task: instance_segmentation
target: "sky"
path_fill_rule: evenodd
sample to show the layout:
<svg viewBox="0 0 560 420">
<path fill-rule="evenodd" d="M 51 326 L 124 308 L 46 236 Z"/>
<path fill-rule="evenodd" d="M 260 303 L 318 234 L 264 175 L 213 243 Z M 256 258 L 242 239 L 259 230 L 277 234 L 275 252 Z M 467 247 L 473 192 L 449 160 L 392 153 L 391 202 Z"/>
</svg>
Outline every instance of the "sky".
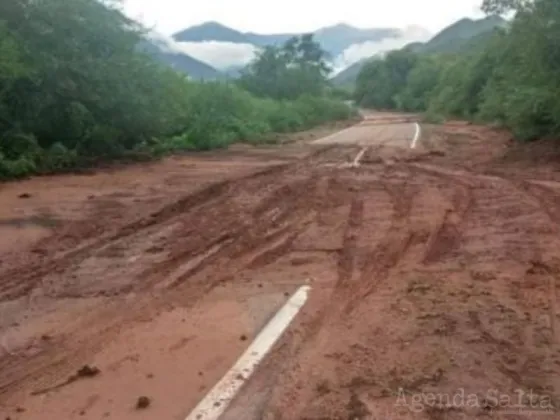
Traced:
<svg viewBox="0 0 560 420">
<path fill-rule="evenodd" d="M 124 11 L 130 16 L 167 35 L 188 27 L 208 21 L 217 21 L 227 26 L 243 31 L 251 31 L 264 33 L 299 32 L 312 31 L 321 27 L 342 22 L 363 28 L 376 27 L 396 27 L 401 28 L 411 25 L 419 25 L 434 33 L 462 17 L 481 17 L 479 9 L 482 0 L 348 0 L 341 1 L 325 0 L 282 0 L 278 1 L 256 0 L 200 0 L 196 1 L 182 0 L 124 0 Z"/>
</svg>

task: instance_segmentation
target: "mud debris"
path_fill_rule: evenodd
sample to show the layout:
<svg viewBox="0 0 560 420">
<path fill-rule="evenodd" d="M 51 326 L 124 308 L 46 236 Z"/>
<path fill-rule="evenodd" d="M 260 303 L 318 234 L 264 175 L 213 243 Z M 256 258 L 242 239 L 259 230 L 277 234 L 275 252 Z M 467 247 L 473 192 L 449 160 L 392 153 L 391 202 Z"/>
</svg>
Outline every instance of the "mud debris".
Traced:
<svg viewBox="0 0 560 420">
<path fill-rule="evenodd" d="M 479 390 L 491 387 L 505 393 L 513 386 L 540 391 L 537 397 L 560 401 L 560 354 L 556 350 L 557 288 L 555 259 L 560 248 L 560 174 L 551 162 L 530 158 L 505 159 L 500 134 L 480 126 L 427 127 L 416 152 L 390 144 L 409 137 L 408 127 L 378 124 L 373 139 L 387 141 L 369 149 L 356 171 L 339 166 L 361 150 L 355 146 L 309 147 L 304 144 L 214 152 L 194 157 L 179 157 L 143 167 L 92 176 L 77 190 L 77 178 L 62 176 L 49 188 L 31 183 L 24 188 L 35 198 L 24 206 L 48 207 L 63 222 L 49 233 L 31 231 L 28 244 L 14 253 L 5 239 L 0 270 L 0 304 L 9 317 L 3 327 L 15 329 L 16 322 L 39 335 L 44 331 L 56 331 L 56 335 L 42 337 L 42 352 L 0 356 L 0 397 L 13 407 L 25 405 L 30 420 L 41 418 L 40 398 L 29 398 L 29 391 L 40 387 L 33 395 L 49 392 L 82 378 L 84 382 L 49 395 L 44 404 L 62 419 L 85 408 L 70 405 L 87 397 L 95 386 L 125 402 L 126 412 L 111 408 L 111 417 L 132 418 L 132 403 L 143 405 L 135 390 L 125 389 L 120 378 L 150 384 L 149 414 L 172 419 L 194 405 L 244 350 L 253 329 L 264 323 L 294 287 L 314 278 L 311 296 L 293 325 L 244 387 L 238 401 L 267 396 L 258 403 L 263 418 L 295 419 L 312 418 L 386 418 L 399 386 L 411 395 L 426 392 L 452 393 L 461 388 Z M 86 365 L 63 383 L 45 388 L 92 359 L 102 366 L 129 354 L 133 346 L 157 378 L 128 359 L 116 372 Z M 178 398 L 155 387 L 171 373 L 191 387 Z M 189 329 L 196 338 L 178 352 L 165 351 L 180 338 L 170 332 Z M 460 409 L 444 410 L 426 409 L 426 418 L 454 420 L 467 413 Z M 16 208 L 22 208 L 17 189 L 0 192 Z M 214 334 L 204 322 L 208 306 L 217 309 L 209 325 L 221 327 Z M 483 399 L 476 416 L 491 415 Z M 395 419 L 410 419 L 413 413 L 395 413 Z M 157 403 L 160 397 L 174 399 L 172 404 Z M 71 204 L 74 196 L 81 197 L 81 205 Z M 171 352 L 176 359 L 161 363 Z M 270 306 L 258 302 L 270 296 Z M 94 191 L 99 200 L 87 201 Z M 162 318 L 171 328 L 160 328 Z M 40 256 L 33 249 L 46 250 Z"/>
<path fill-rule="evenodd" d="M 149 397 L 145 396 L 139 396 L 136 403 L 136 409 L 141 410 L 148 408 L 151 404 L 151 400 Z"/>
</svg>

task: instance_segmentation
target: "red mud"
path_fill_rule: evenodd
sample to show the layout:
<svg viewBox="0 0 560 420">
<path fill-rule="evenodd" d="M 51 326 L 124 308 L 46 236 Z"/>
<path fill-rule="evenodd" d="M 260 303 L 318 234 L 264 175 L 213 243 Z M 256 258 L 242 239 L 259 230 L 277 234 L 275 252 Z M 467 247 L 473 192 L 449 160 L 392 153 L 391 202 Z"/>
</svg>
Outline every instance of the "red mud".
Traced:
<svg viewBox="0 0 560 420">
<path fill-rule="evenodd" d="M 354 157 L 361 147 L 333 145 L 318 147 L 299 143 L 269 148 L 236 147 L 233 151 L 181 157 L 82 176 L 58 176 L 6 184 L 0 192 L 0 292 L 0 419 L 89 418 L 183 419 L 232 364 L 271 315 L 300 284 L 307 282 L 313 287 L 308 304 L 224 416 L 225 420 L 264 419 L 409 419 L 532 418 L 546 414 L 560 418 L 560 356 L 556 294 L 559 269 L 560 165 L 551 159 L 542 165 L 527 152 L 516 157 L 505 133 L 474 126 L 425 127 L 418 151 L 372 142 L 359 168 L 340 167 Z M 84 364 L 101 370 L 97 375 L 68 381 Z M 141 396 L 149 397 L 150 405 L 140 410 L 135 406 Z M 437 403 L 459 395 L 447 405 Z"/>
</svg>

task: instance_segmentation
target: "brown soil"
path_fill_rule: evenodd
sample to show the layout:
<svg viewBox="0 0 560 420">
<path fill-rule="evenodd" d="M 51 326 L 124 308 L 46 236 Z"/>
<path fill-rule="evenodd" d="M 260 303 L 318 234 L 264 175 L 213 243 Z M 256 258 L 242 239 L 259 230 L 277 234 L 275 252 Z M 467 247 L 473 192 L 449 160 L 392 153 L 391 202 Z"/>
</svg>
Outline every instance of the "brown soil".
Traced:
<svg viewBox="0 0 560 420">
<path fill-rule="evenodd" d="M 383 142 L 376 142 L 376 123 L 369 121 L 372 142 L 357 169 L 340 165 L 351 160 L 362 147 L 354 145 L 308 145 L 314 135 L 304 135 L 281 146 L 260 147 L 236 146 L 232 150 L 179 157 L 84 175 L 46 177 L 2 185 L 0 196 L 0 419 L 86 418 L 182 419 L 223 375 L 276 310 L 300 284 L 309 283 L 313 288 L 307 305 L 225 415 L 223 419 L 413 419 L 528 418 L 552 413 L 550 418 L 560 418 L 560 355 L 556 293 L 559 269 L 560 162 L 511 147 L 507 134 L 487 128 L 458 124 L 425 128 L 418 150 L 395 146 L 384 130 Z M 385 131 L 389 119 L 397 133 L 410 117 L 376 115 Z"/>
</svg>

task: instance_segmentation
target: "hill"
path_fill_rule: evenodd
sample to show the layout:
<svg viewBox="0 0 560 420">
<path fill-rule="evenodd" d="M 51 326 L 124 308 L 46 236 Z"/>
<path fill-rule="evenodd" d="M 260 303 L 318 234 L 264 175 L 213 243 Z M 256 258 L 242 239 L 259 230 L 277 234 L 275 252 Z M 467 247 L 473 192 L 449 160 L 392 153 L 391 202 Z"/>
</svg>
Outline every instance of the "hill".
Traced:
<svg viewBox="0 0 560 420">
<path fill-rule="evenodd" d="M 298 33 L 270 34 L 261 34 L 249 32 L 241 32 L 216 22 L 207 22 L 200 25 L 190 27 L 173 35 L 174 40 L 182 42 L 195 42 L 214 41 L 251 44 L 257 46 L 272 45 L 282 43 L 293 36 L 302 35 Z M 382 39 L 399 37 L 401 33 L 400 29 L 390 28 L 381 28 L 363 29 L 344 24 L 338 24 L 313 31 L 315 38 L 330 55 L 336 56 L 352 45 L 368 41 L 378 41 Z"/>
<path fill-rule="evenodd" d="M 338 86 L 346 86 L 354 84 L 362 68 L 371 58 L 367 58 L 358 61 L 348 67 L 337 74 L 331 79 L 332 83 Z"/>
<path fill-rule="evenodd" d="M 507 21 L 499 16 L 490 16 L 482 19 L 476 20 L 466 18 L 462 19 L 447 27 L 437 34 L 428 42 L 423 44 L 419 43 L 413 46 L 409 46 L 415 51 L 422 53 L 450 53 L 459 51 L 472 39 L 482 34 L 487 34 L 491 32 L 495 29 L 506 25 Z"/>
<path fill-rule="evenodd" d="M 243 43 L 252 43 L 249 34 L 245 34 L 221 24 L 217 22 L 213 21 L 190 27 L 173 35 L 173 38 L 178 41 L 191 42 L 218 41 L 222 42 Z"/>
<path fill-rule="evenodd" d="M 140 47 L 143 51 L 157 60 L 183 73 L 187 74 L 190 78 L 195 79 L 215 80 L 224 78 L 225 75 L 213 67 L 183 52 L 174 50 L 164 40 L 153 38 L 143 42 Z"/>
<path fill-rule="evenodd" d="M 482 41 L 497 28 L 505 26 L 507 21 L 498 16 L 490 16 L 482 19 L 476 20 L 464 18 L 445 28 L 425 43 L 418 42 L 406 45 L 404 48 L 420 53 L 450 53 L 457 52 L 470 45 L 473 40 Z M 368 59 L 364 59 L 355 63 L 339 73 L 332 80 L 335 85 L 344 85 L 353 84 L 361 69 Z"/>
</svg>

